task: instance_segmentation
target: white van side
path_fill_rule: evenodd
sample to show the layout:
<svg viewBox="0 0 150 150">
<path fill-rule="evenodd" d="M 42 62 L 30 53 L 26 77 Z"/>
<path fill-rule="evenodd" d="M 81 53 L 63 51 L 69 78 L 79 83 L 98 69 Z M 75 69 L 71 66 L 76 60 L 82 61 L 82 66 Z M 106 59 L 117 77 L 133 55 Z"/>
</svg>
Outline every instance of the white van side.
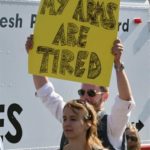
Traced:
<svg viewBox="0 0 150 150">
<path fill-rule="evenodd" d="M 0 74 L 0 135 L 3 139 L 5 149 L 56 149 L 59 144 L 62 131 L 61 126 L 57 121 L 43 105 L 38 98 L 34 97 L 35 90 L 32 79 L 32 75 L 28 74 L 28 57 L 25 50 L 25 45 L 26 39 L 33 31 L 34 26 L 39 3 L 39 0 L 0 0 Z M 123 59 L 125 66 L 131 85 L 136 103 L 136 108 L 132 114 L 130 122 L 138 122 L 139 120 L 143 122 L 144 126 L 139 133 L 143 144 L 150 143 L 150 127 L 149 129 L 150 121 L 150 71 L 150 4 L 148 0 L 121 0 L 119 24 L 118 29 L 119 30 L 118 35 L 123 42 L 125 48 L 124 50 Z M 53 83 L 57 92 L 61 94 L 66 100 L 73 98 L 78 98 L 78 94 L 74 92 L 80 87 L 79 83 L 54 79 L 50 79 Z M 115 77 L 115 72 L 113 71 L 110 85 L 110 97 L 114 97 L 117 91 Z M 106 106 L 106 110 L 109 113 L 113 100 L 110 99 Z"/>
</svg>

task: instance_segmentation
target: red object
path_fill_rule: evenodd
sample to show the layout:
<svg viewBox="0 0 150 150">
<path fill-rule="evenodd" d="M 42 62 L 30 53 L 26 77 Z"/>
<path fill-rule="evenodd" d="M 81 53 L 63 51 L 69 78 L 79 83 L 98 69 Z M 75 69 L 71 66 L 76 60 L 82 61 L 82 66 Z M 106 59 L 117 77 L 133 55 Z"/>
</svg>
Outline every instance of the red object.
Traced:
<svg viewBox="0 0 150 150">
<path fill-rule="evenodd" d="M 141 150 L 150 150 L 150 144 L 142 144 L 141 146 Z"/>
<path fill-rule="evenodd" d="M 142 19 L 140 18 L 134 18 L 134 23 L 138 24 L 142 23 Z"/>
</svg>

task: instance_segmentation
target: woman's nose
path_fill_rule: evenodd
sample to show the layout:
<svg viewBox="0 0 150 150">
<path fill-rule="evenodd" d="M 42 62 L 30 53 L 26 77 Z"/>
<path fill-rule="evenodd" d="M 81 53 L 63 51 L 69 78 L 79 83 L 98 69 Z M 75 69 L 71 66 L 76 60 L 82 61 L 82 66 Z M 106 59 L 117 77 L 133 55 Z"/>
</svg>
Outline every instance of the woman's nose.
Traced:
<svg viewBox="0 0 150 150">
<path fill-rule="evenodd" d="M 70 121 L 69 120 L 65 120 L 64 125 L 65 126 L 70 126 Z"/>
</svg>

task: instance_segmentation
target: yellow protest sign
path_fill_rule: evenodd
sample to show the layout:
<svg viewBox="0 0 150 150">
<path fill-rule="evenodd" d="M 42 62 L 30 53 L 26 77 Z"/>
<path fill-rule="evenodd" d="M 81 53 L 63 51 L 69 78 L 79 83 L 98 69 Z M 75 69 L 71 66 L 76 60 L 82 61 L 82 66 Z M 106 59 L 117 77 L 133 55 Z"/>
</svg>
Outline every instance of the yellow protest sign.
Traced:
<svg viewBox="0 0 150 150">
<path fill-rule="evenodd" d="M 113 58 L 111 51 L 112 46 L 115 39 L 116 39 L 118 27 L 118 20 L 119 8 L 120 0 L 60 0 L 41 0 L 37 18 L 34 31 L 34 46 L 29 55 L 29 73 L 44 76 L 48 76 L 62 79 L 69 80 L 86 83 L 92 83 L 92 84 L 108 86 L 109 84 L 112 70 Z"/>
</svg>

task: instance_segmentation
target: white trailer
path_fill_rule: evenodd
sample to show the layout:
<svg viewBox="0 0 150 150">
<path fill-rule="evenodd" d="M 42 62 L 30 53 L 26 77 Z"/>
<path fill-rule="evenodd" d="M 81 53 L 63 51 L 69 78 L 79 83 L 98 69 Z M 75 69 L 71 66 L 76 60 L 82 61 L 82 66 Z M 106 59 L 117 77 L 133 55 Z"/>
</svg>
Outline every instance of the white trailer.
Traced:
<svg viewBox="0 0 150 150">
<path fill-rule="evenodd" d="M 39 99 L 34 96 L 35 89 L 32 80 L 32 76 L 28 74 L 28 57 L 25 50 L 25 42 L 27 37 L 32 33 L 39 4 L 39 0 L 0 0 L 0 135 L 2 136 L 5 149 L 46 149 L 44 148 L 54 149 L 59 145 L 62 129 L 61 125 L 50 113 L 40 101 Z M 119 31 L 118 35 L 123 42 L 125 47 L 123 57 L 124 65 L 130 81 L 136 103 L 136 109 L 132 114 L 131 121 L 136 122 L 140 119 L 144 124 L 143 129 L 139 132 L 143 143 L 150 143 L 150 127 L 149 129 L 150 121 L 149 117 L 150 111 L 150 38 L 150 5 L 148 0 L 121 0 L 119 26 Z M 75 91 L 80 87 L 80 84 L 74 82 L 55 79 L 50 79 L 53 83 L 57 92 L 60 93 L 66 100 L 79 97 Z M 116 85 L 115 72 L 113 71 L 110 85 L 110 97 L 114 97 L 117 91 Z M 113 100 L 110 99 L 106 105 L 106 111 L 109 113 Z"/>
</svg>

